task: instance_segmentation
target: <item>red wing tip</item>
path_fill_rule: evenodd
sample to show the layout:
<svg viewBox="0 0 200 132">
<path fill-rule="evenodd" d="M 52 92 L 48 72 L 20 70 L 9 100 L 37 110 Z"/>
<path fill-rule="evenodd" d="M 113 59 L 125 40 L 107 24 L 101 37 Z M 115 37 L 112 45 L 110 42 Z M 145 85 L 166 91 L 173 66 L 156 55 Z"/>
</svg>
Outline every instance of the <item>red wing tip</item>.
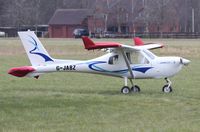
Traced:
<svg viewBox="0 0 200 132">
<path fill-rule="evenodd" d="M 164 46 L 164 44 L 160 44 L 161 46 L 162 49 Z"/>
<path fill-rule="evenodd" d="M 134 37 L 133 40 L 136 46 L 140 46 L 144 45 L 144 43 L 141 38 L 137 37 Z"/>
</svg>

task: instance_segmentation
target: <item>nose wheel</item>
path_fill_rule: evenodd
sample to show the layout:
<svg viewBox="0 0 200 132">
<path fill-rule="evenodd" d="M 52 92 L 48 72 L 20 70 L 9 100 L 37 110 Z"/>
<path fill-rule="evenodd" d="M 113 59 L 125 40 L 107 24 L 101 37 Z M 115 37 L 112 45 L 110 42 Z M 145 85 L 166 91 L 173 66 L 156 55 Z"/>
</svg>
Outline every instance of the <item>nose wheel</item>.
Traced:
<svg viewBox="0 0 200 132">
<path fill-rule="evenodd" d="M 140 92 L 140 87 L 136 85 L 134 85 L 132 79 L 130 79 L 131 85 L 132 83 L 132 87 L 130 89 L 128 86 L 128 79 L 126 78 L 124 78 L 125 82 L 125 86 L 122 87 L 121 92 L 121 93 L 126 94 L 127 94 L 131 92 L 135 93 Z"/>
<path fill-rule="evenodd" d="M 164 93 L 168 93 L 172 92 L 172 87 L 168 85 L 164 85 L 162 90 Z"/>
<path fill-rule="evenodd" d="M 171 83 L 172 85 L 171 81 L 167 78 L 165 78 L 165 79 L 167 83 L 167 84 L 163 86 L 162 90 L 164 93 L 168 93 L 172 92 L 172 90 Z"/>
</svg>

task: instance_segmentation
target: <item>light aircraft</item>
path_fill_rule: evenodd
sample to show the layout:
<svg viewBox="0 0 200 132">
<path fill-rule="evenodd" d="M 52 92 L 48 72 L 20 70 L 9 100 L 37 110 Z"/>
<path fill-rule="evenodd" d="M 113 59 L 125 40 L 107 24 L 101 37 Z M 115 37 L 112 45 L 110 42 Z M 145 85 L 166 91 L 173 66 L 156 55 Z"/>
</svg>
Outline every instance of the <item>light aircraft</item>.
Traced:
<svg viewBox="0 0 200 132">
<path fill-rule="evenodd" d="M 140 38 L 134 38 L 135 46 L 125 45 L 120 43 L 112 42 L 93 42 L 90 38 L 86 37 L 82 37 L 85 49 L 90 50 L 100 49 L 105 50 L 106 54 L 97 58 L 89 60 L 65 60 L 55 59 L 50 56 L 45 49 L 40 41 L 36 36 L 33 31 L 25 31 L 21 32 L 17 32 L 22 42 L 32 66 L 28 66 L 16 67 L 9 69 L 8 73 L 14 76 L 21 77 L 33 77 L 38 78 L 42 74 L 54 72 L 77 72 L 99 74 L 111 76 L 120 77 L 124 79 L 124 85 L 121 89 L 121 93 L 126 94 L 133 92 L 140 92 L 140 87 L 134 84 L 134 79 L 163 78 L 166 80 L 166 85 L 163 86 L 162 91 L 166 93 L 172 92 L 171 81 L 168 79 L 180 71 L 184 65 L 189 65 L 190 61 L 181 57 L 159 57 L 154 54 L 150 51 L 151 49 L 162 48 L 164 45 L 157 43 L 144 44 Z M 128 80 L 130 80 L 131 88 L 128 85 Z"/>
</svg>

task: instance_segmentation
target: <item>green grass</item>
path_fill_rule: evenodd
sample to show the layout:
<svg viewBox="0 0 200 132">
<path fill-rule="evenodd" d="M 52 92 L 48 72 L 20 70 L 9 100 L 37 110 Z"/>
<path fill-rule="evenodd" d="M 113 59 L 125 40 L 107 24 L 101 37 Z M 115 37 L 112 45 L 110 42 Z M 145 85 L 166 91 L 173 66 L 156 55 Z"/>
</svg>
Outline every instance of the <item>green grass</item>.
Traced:
<svg viewBox="0 0 200 132">
<path fill-rule="evenodd" d="M 163 79 L 155 80 L 138 80 L 134 81 L 141 87 L 141 92 L 136 94 L 122 95 L 120 90 L 124 83 L 123 79 L 98 75 L 75 73 L 54 73 L 41 76 L 38 80 L 31 78 L 17 78 L 6 74 L 9 68 L 17 66 L 30 65 L 19 39 L 0 39 L 0 128 L 0 132 L 53 132 L 57 131 L 60 132 L 73 131 L 100 132 L 104 131 L 113 132 L 122 132 L 139 131 L 158 132 L 163 131 L 170 132 L 179 131 L 184 132 L 200 130 L 200 44 L 200 40 L 167 39 L 161 40 L 144 40 L 147 42 L 160 41 L 165 44 L 165 48 L 156 50 L 156 54 L 163 56 L 170 55 L 182 56 L 191 60 L 191 64 L 183 69 L 179 74 L 171 79 L 173 83 L 173 92 L 169 94 L 165 94 L 161 92 L 161 88 L 165 83 Z M 51 55 L 56 58 L 79 59 L 87 59 L 96 57 L 104 53 L 100 51 L 85 51 L 80 40 L 68 39 L 42 39 L 42 41 Z M 131 40 L 125 39 L 112 40 L 115 41 L 131 44 Z"/>
</svg>

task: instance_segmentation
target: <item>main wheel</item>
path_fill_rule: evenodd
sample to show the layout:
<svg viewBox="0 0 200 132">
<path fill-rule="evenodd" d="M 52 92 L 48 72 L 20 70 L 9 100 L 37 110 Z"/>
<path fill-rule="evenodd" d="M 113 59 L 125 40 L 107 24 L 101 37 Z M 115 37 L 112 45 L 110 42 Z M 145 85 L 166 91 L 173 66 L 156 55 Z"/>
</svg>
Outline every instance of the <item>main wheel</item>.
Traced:
<svg viewBox="0 0 200 132">
<path fill-rule="evenodd" d="M 172 87 L 167 85 L 164 85 L 162 90 L 164 93 L 168 93 L 172 92 Z"/>
<path fill-rule="evenodd" d="M 128 86 L 124 86 L 123 88 L 122 86 L 121 93 L 126 94 L 130 93 L 130 88 Z"/>
<path fill-rule="evenodd" d="M 134 92 L 140 92 L 140 87 L 136 85 L 135 84 L 132 88 L 131 86 L 131 91 Z"/>
</svg>

